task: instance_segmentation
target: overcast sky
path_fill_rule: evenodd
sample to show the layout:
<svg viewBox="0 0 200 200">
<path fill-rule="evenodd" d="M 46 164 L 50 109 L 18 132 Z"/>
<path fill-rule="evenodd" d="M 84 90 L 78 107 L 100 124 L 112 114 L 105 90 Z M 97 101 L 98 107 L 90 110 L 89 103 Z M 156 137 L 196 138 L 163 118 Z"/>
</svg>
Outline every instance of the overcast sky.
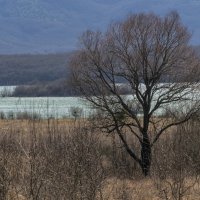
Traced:
<svg viewBox="0 0 200 200">
<path fill-rule="evenodd" d="M 148 12 L 154 12 L 160 15 L 164 15 L 172 10 L 178 10 L 183 22 L 189 29 L 193 36 L 191 42 L 194 45 L 200 45 L 199 39 L 200 37 L 200 0 L 0 0 L 0 53 L 3 52 L 13 53 L 18 52 L 50 52 L 71 50 L 76 48 L 78 39 L 82 32 L 88 29 L 96 30 L 96 29 L 104 31 L 110 22 L 117 20 L 122 19 L 131 13 Z"/>
</svg>

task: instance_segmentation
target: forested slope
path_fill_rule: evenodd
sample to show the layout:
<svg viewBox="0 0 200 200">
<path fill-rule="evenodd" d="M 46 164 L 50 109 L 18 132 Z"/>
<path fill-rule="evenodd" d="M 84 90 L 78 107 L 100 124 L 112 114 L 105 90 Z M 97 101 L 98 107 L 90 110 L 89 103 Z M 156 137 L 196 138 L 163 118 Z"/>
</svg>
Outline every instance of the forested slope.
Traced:
<svg viewBox="0 0 200 200">
<path fill-rule="evenodd" d="M 0 85 L 20 85 L 35 84 L 39 82 L 45 82 L 54 81 L 60 79 L 66 79 L 68 75 L 68 59 L 70 55 L 70 53 L 64 53 L 60 54 L 56 54 L 38 55 L 0 55 Z"/>
</svg>

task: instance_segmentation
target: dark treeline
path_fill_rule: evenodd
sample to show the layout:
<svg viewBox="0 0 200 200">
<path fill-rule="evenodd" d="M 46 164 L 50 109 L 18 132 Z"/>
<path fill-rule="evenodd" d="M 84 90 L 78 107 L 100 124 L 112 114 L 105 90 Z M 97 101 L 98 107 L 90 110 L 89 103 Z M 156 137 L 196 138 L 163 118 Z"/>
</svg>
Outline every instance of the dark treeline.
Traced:
<svg viewBox="0 0 200 200">
<path fill-rule="evenodd" d="M 5 94 L 4 96 L 24 97 L 52 97 L 50 96 L 58 97 L 77 96 L 81 96 L 81 94 L 79 90 L 77 90 L 76 85 L 75 85 L 69 80 L 60 79 L 58 80 L 46 83 L 39 83 L 32 85 L 25 85 L 17 86 L 12 94 L 8 95 Z M 119 84 L 119 85 L 118 89 L 120 94 L 124 95 L 126 94 L 130 94 L 131 90 L 126 84 Z"/>
<path fill-rule="evenodd" d="M 32 85 L 27 85 L 17 86 L 12 94 L 12 96 L 19 97 L 43 97 L 58 96 L 62 97 L 67 96 L 76 96 L 80 95 L 73 87 L 69 80 L 67 81 L 63 79 L 59 79 L 61 80 L 58 80 L 46 83 L 39 83 Z"/>
</svg>

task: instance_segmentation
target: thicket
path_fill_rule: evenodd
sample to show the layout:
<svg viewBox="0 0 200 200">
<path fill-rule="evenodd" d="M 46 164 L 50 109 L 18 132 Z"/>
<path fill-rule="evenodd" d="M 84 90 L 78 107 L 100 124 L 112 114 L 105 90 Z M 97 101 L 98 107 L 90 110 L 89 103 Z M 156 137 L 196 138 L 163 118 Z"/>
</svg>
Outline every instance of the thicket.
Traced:
<svg viewBox="0 0 200 200">
<path fill-rule="evenodd" d="M 7 121 L 1 120 L 0 137 L 0 199 L 30 199 L 34 200 L 45 199 L 96 200 L 95 199 L 105 200 L 114 199 L 126 200 L 133 199 L 172 199 L 176 200 L 189 199 L 198 199 L 200 194 L 200 151 L 199 144 L 200 138 L 199 125 L 199 121 L 192 120 L 169 131 L 172 133 L 163 136 L 153 149 L 154 153 L 152 162 L 151 175 L 145 179 L 138 165 L 126 153 L 119 139 L 113 134 L 107 136 L 98 131 L 93 127 L 93 123 L 86 120 L 45 120 L 31 119 L 24 121 Z M 134 144 L 134 140 L 130 137 L 130 141 Z"/>
</svg>

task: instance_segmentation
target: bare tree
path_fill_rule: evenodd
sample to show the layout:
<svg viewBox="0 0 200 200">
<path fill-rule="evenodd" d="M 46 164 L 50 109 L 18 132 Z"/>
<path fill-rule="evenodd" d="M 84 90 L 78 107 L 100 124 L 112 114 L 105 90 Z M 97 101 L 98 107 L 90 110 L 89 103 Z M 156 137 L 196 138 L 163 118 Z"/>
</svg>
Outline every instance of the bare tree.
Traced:
<svg viewBox="0 0 200 200">
<path fill-rule="evenodd" d="M 190 34 L 188 32 L 187 28 L 182 25 L 179 16 L 176 12 L 172 12 L 164 17 L 160 17 L 153 14 L 135 14 L 131 15 L 123 21 L 112 24 L 108 29 L 106 33 L 87 31 L 81 36 L 81 49 L 71 58 L 72 74 L 77 88 L 92 105 L 103 113 L 103 117 L 98 120 L 98 127 L 109 133 L 116 133 L 122 141 L 123 145 L 128 153 L 141 167 L 142 171 L 145 176 L 149 174 L 151 163 L 151 157 L 152 147 L 164 132 L 171 127 L 186 122 L 199 111 L 199 103 L 197 100 L 197 92 L 199 85 L 199 77 L 197 71 L 199 68 L 199 59 L 194 50 L 189 45 Z M 138 141 L 141 147 L 140 152 L 131 145 L 126 137 L 126 132 L 131 133 Z M 130 87 L 131 94 L 127 97 L 119 94 L 119 83 L 123 83 Z M 160 112 L 166 110 L 169 118 L 161 118 L 156 117 Z M 177 108 L 182 105 L 181 109 Z"/>
</svg>

